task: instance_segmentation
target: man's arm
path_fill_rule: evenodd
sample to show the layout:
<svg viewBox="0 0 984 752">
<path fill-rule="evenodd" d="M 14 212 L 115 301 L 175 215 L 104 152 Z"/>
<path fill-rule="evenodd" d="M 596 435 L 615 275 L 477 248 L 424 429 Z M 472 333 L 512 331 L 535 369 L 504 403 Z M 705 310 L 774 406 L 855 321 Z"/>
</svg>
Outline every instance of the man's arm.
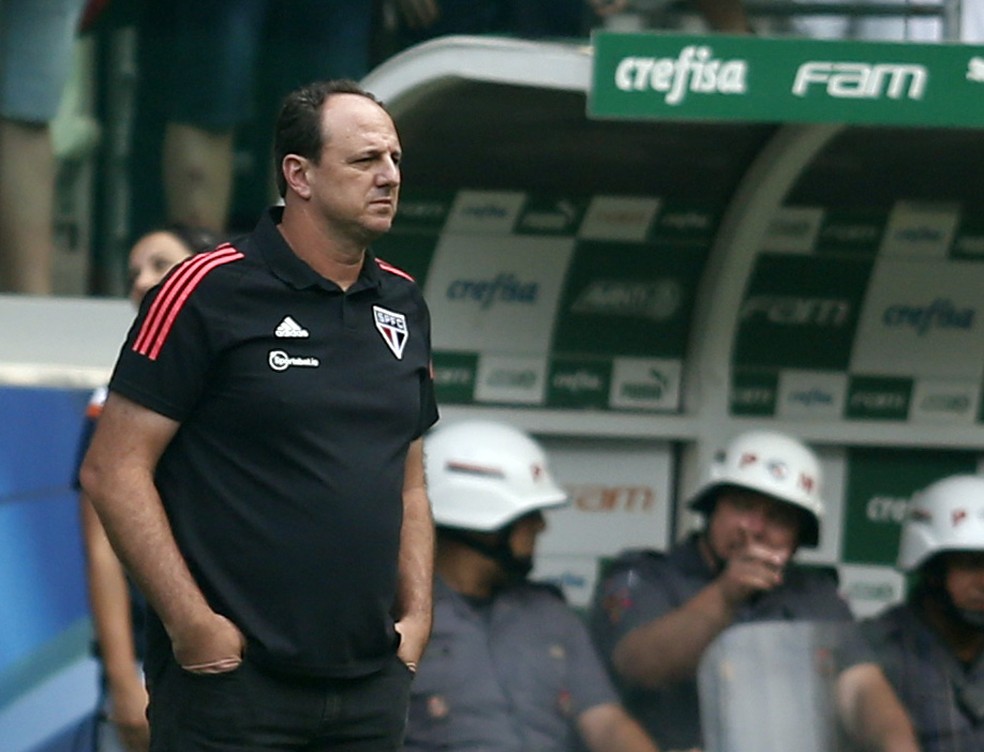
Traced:
<svg viewBox="0 0 984 752">
<path fill-rule="evenodd" d="M 653 688 L 694 677 L 702 654 L 711 642 L 734 620 L 738 607 L 754 594 L 770 590 L 782 584 L 785 566 L 792 551 L 775 549 L 748 539 L 743 548 L 729 558 L 724 568 L 716 578 L 680 607 L 629 632 L 615 646 L 612 656 L 613 666 L 623 679 L 641 686 Z"/>
<path fill-rule="evenodd" d="M 694 677 L 700 658 L 708 646 L 734 619 L 734 609 L 725 596 L 719 581 L 714 581 L 677 609 L 642 625 L 629 632 L 616 644 L 612 654 L 612 665 L 622 679 L 636 685 L 653 688 Z"/>
<path fill-rule="evenodd" d="M 410 446 L 406 459 L 403 498 L 404 509 L 399 558 L 399 577 L 396 610 L 396 628 L 402 637 L 397 654 L 412 670 L 416 669 L 430 636 L 432 621 L 432 595 L 434 564 L 434 531 L 432 513 L 426 491 L 423 456 L 423 439 L 417 439 Z"/>
<path fill-rule="evenodd" d="M 837 699 L 839 714 L 848 736 L 862 750 L 871 750 L 875 752 L 918 752 L 919 746 L 912 724 L 904 708 L 880 668 L 875 663 L 861 663 L 842 671 L 837 680 Z"/>
<path fill-rule="evenodd" d="M 589 708 L 578 716 L 577 725 L 582 738 L 590 752 L 658 752 L 658 747 L 639 724 L 619 705 L 614 703 L 605 703 Z"/>
<path fill-rule="evenodd" d="M 147 694 L 143 681 L 139 674 L 131 613 L 131 601 L 124 571 L 86 494 L 82 493 L 80 499 L 80 512 L 85 553 L 88 593 L 95 634 L 111 700 L 111 719 L 127 750 L 147 750 L 149 746 L 149 728 L 146 716 Z"/>
<path fill-rule="evenodd" d="M 188 670 L 207 673 L 231 670 L 241 662 L 244 637 L 230 621 L 212 610 L 192 576 L 176 544 L 154 482 L 154 473 L 159 458 L 178 429 L 179 423 L 111 392 L 104 407 L 80 472 L 83 489 L 97 512 L 116 553 L 134 578 L 168 631 L 176 661 Z"/>
</svg>

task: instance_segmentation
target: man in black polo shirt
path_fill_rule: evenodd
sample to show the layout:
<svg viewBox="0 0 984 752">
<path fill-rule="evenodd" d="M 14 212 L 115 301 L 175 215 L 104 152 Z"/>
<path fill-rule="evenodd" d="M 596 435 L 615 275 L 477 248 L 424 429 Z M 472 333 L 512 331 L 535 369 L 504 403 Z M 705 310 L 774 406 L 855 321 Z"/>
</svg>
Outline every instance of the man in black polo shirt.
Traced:
<svg viewBox="0 0 984 752">
<path fill-rule="evenodd" d="M 393 121 L 374 97 L 348 81 L 305 86 L 288 97 L 278 119 L 275 146 L 283 208 L 270 210 L 250 236 L 183 263 L 147 296 L 120 355 L 104 410 L 82 469 L 82 481 L 115 546 L 152 605 L 146 660 L 152 750 L 393 750 L 402 742 L 410 679 L 430 634 L 433 532 L 423 473 L 422 434 L 438 419 L 430 373 L 429 311 L 412 277 L 374 257 L 367 246 L 390 228 L 397 207 L 401 149 Z"/>
</svg>

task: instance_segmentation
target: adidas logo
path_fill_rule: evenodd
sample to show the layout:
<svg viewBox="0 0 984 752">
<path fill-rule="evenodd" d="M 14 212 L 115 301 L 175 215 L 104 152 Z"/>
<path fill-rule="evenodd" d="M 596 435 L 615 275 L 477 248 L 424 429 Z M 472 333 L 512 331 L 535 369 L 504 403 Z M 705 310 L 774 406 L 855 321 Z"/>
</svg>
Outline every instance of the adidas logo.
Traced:
<svg viewBox="0 0 984 752">
<path fill-rule="evenodd" d="M 310 336 L 309 332 L 298 324 L 292 317 L 286 316 L 277 327 L 275 331 L 275 336 L 281 338 L 305 338 Z"/>
</svg>

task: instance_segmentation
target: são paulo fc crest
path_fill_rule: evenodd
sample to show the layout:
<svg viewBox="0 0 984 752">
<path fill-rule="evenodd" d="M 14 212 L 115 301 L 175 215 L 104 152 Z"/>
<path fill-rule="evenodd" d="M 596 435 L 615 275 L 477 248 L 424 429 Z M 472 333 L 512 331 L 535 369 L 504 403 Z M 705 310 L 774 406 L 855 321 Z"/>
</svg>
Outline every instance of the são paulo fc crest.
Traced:
<svg viewBox="0 0 984 752">
<path fill-rule="evenodd" d="M 402 359 L 404 348 L 409 335 L 405 316 L 401 313 L 391 311 L 378 306 L 373 306 L 373 311 L 376 328 L 380 333 L 384 341 L 397 359 Z"/>
</svg>

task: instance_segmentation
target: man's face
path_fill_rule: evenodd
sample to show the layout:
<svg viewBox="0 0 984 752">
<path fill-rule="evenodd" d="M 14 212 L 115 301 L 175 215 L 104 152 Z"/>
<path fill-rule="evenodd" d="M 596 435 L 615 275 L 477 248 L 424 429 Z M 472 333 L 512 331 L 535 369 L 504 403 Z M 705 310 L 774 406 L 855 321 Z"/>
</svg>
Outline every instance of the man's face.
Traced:
<svg viewBox="0 0 984 752">
<path fill-rule="evenodd" d="M 961 610 L 984 615 L 984 552 L 952 552 L 947 554 L 946 562 L 947 566 L 945 583 L 955 606 Z"/>
<path fill-rule="evenodd" d="M 535 553 L 536 541 L 539 535 L 547 526 L 542 512 L 538 510 L 521 517 L 513 523 L 509 540 L 509 544 L 514 556 L 519 559 L 532 559 Z"/>
<path fill-rule="evenodd" d="M 366 97 L 353 94 L 337 94 L 327 100 L 322 111 L 322 124 L 326 139 L 318 164 L 309 163 L 307 177 L 315 210 L 327 224 L 330 232 L 338 233 L 366 244 L 388 231 L 396 214 L 401 176 L 400 172 L 401 146 L 392 119 L 383 109 Z"/>
<path fill-rule="evenodd" d="M 708 523 L 707 540 L 712 551 L 721 560 L 729 560 L 752 543 L 768 547 L 779 553 L 787 560 L 791 557 L 798 543 L 801 523 L 800 512 L 793 506 L 753 491 L 738 489 L 726 489 L 719 494 Z"/>
</svg>

